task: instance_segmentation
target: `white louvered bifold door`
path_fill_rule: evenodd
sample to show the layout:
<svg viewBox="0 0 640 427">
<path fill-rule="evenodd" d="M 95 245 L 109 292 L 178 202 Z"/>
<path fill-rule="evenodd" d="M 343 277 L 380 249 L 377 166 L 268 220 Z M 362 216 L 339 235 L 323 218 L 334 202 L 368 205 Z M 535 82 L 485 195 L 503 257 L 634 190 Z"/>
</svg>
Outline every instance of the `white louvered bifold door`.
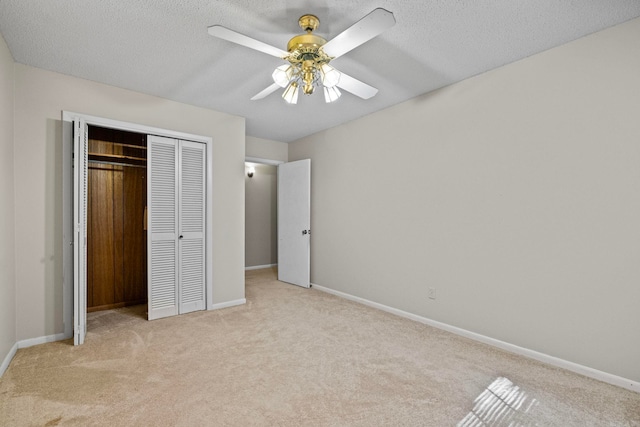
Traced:
<svg viewBox="0 0 640 427">
<path fill-rule="evenodd" d="M 87 204 L 88 169 L 87 165 L 88 153 L 88 127 L 83 119 L 75 119 L 73 124 L 74 140 L 74 151 L 73 156 L 74 178 L 74 263 L 74 345 L 80 345 L 84 342 L 86 330 L 86 316 L 87 302 L 86 298 L 87 268 L 87 252 L 86 248 L 87 238 L 86 234 Z"/>
<path fill-rule="evenodd" d="M 179 313 L 185 313 L 205 309 L 205 202 L 206 198 L 205 189 L 205 144 L 187 141 L 180 141 L 179 150 L 179 262 Z"/>
<path fill-rule="evenodd" d="M 205 218 L 206 196 L 205 186 L 206 168 L 206 144 L 154 136 L 149 136 L 147 145 L 148 199 L 148 312 L 149 320 L 205 309 Z"/>
<path fill-rule="evenodd" d="M 148 206 L 148 224 L 147 228 L 148 248 L 148 319 L 151 320 L 178 314 L 178 268 L 177 264 L 178 240 L 178 140 L 150 135 L 147 142 Z"/>
</svg>

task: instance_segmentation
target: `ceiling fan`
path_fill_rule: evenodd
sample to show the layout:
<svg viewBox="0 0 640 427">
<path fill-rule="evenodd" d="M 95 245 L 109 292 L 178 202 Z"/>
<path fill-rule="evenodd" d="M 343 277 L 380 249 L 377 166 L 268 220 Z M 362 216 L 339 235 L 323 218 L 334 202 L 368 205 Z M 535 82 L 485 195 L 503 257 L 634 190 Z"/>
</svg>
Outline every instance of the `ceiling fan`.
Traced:
<svg viewBox="0 0 640 427">
<path fill-rule="evenodd" d="M 298 23 L 306 33 L 295 36 L 289 40 L 286 51 L 272 46 L 219 25 L 208 26 L 208 34 L 282 59 L 288 62 L 276 68 L 272 74 L 274 83 L 251 98 L 251 100 L 259 100 L 281 88 L 285 89 L 282 96 L 286 102 L 296 105 L 300 88 L 305 95 L 311 95 L 317 87 L 322 87 L 327 104 L 336 100 L 341 96 L 340 88 L 366 100 L 378 93 L 378 89 L 339 71 L 328 63 L 341 56 L 380 34 L 395 24 L 393 13 L 381 8 L 377 8 L 328 42 L 323 38 L 313 33 L 319 25 L 320 21 L 315 15 L 308 14 L 300 17 Z"/>
</svg>

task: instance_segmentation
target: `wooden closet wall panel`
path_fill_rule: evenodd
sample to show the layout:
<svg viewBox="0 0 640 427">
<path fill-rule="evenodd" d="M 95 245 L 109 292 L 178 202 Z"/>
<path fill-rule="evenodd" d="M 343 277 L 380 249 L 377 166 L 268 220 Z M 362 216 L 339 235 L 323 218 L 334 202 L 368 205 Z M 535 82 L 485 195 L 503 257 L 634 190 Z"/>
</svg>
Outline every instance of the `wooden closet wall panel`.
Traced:
<svg viewBox="0 0 640 427">
<path fill-rule="evenodd" d="M 87 258 L 86 269 L 86 291 L 87 307 L 91 307 L 93 303 L 93 265 L 92 261 L 94 257 L 93 251 L 92 226 L 92 200 L 91 196 L 92 170 L 88 167 L 87 174 L 87 197 L 86 210 L 87 208 L 86 217 L 86 236 L 87 240 L 86 253 Z"/>
<path fill-rule="evenodd" d="M 124 230 L 125 219 L 123 167 L 119 166 L 115 166 L 112 176 L 113 184 L 113 222 L 114 244 L 113 248 L 114 254 L 114 298 L 112 303 L 125 302 L 124 291 L 124 249 L 125 245 Z"/>
<path fill-rule="evenodd" d="M 127 214 L 127 219 L 124 223 L 124 256 L 126 260 L 124 267 L 124 300 L 129 301 L 145 302 L 147 298 L 146 233 L 144 229 L 144 210 L 146 203 L 146 169 L 129 167 L 124 169 L 124 209 Z"/>
<path fill-rule="evenodd" d="M 90 285 L 93 289 L 92 301 L 88 302 L 88 306 L 92 307 L 104 305 L 113 304 L 115 295 L 114 288 L 115 277 L 114 264 L 114 233 L 113 210 L 113 171 L 104 167 L 89 169 L 90 180 L 89 191 L 91 203 L 91 249 L 92 259 L 88 260 L 92 265 L 92 281 Z"/>
</svg>

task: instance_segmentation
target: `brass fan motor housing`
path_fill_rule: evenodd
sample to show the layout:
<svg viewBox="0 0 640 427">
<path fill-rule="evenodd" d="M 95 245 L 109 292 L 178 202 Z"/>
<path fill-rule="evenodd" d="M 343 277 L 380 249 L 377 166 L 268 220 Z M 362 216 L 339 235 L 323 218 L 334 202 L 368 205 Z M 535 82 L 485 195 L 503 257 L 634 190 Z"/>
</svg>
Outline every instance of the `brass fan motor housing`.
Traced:
<svg viewBox="0 0 640 427">
<path fill-rule="evenodd" d="M 293 37 L 288 43 L 287 48 L 288 52 L 291 52 L 295 50 L 314 50 L 316 51 L 326 43 L 326 40 L 323 38 L 310 33 L 304 34 Z"/>
</svg>

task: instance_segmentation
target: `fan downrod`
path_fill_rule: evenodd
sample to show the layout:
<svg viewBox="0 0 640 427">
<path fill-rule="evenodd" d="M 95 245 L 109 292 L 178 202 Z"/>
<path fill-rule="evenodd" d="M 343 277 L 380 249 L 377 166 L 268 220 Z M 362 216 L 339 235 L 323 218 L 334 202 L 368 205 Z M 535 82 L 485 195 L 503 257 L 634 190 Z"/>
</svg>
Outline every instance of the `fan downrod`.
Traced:
<svg viewBox="0 0 640 427">
<path fill-rule="evenodd" d="M 314 30 L 318 28 L 320 21 L 315 15 L 307 14 L 300 17 L 298 22 L 300 27 L 305 31 L 305 33 L 294 37 L 289 40 L 287 47 L 287 52 L 292 53 L 297 52 L 293 55 L 297 57 L 301 54 L 311 53 L 315 55 L 318 53 L 318 49 L 326 43 L 325 39 L 313 33 Z"/>
<path fill-rule="evenodd" d="M 320 21 L 315 15 L 307 14 L 300 17 L 298 22 L 303 31 L 310 33 L 318 28 Z"/>
</svg>

